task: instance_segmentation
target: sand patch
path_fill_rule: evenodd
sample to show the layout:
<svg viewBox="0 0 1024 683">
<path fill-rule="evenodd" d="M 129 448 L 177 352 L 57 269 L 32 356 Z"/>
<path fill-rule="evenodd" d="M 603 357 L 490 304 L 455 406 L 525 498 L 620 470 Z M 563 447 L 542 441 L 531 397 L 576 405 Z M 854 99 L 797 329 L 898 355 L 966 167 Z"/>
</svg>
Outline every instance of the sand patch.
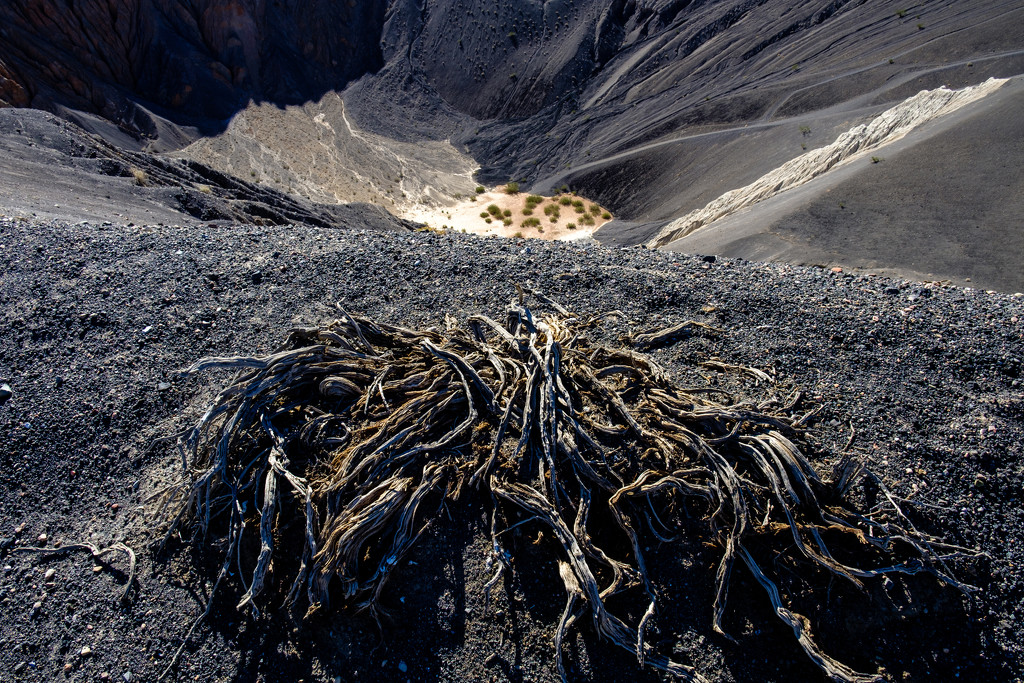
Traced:
<svg viewBox="0 0 1024 683">
<path fill-rule="evenodd" d="M 573 194 L 561 194 L 550 197 L 522 192 L 511 194 L 505 191 L 505 186 L 498 186 L 446 207 L 419 206 L 406 209 L 400 212 L 401 217 L 423 223 L 432 228 L 473 234 L 511 238 L 528 238 L 570 241 L 590 238 L 598 228 L 613 219 L 611 213 L 597 203 Z"/>
</svg>

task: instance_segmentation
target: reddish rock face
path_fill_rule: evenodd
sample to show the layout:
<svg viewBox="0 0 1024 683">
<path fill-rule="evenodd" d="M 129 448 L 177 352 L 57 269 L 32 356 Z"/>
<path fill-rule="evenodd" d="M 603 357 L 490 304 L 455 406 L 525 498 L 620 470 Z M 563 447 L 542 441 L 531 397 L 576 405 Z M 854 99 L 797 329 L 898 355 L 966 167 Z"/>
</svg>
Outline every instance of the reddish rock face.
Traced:
<svg viewBox="0 0 1024 683">
<path fill-rule="evenodd" d="M 299 3 L 276 0 L 7 0 L 0 4 L 0 104 L 51 109 L 57 104 L 96 113 L 137 133 L 147 134 L 147 116 L 141 115 L 135 102 L 140 99 L 149 108 L 172 110 L 175 116 L 213 121 L 225 119 L 250 99 L 292 103 L 334 89 L 382 64 L 379 41 L 386 3 L 309 0 Z"/>
</svg>

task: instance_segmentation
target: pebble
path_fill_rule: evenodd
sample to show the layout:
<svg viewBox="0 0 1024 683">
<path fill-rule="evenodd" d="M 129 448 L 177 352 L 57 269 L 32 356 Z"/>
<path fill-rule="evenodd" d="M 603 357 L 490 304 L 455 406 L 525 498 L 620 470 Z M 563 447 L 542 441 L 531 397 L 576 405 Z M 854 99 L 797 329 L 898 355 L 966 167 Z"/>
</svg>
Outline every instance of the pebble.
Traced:
<svg viewBox="0 0 1024 683">
<path fill-rule="evenodd" d="M 54 577 L 56 573 L 55 569 L 50 568 L 45 571 L 44 577 L 44 581 L 51 581 Z"/>
<path fill-rule="evenodd" d="M 13 391 L 8 384 L 0 385 L 0 406 L 13 396 Z"/>
<path fill-rule="evenodd" d="M 79 653 L 81 657 L 86 658 L 92 655 L 92 649 L 88 646 L 83 646 Z"/>
<path fill-rule="evenodd" d="M 41 545 L 45 545 L 48 539 L 48 538 L 47 534 L 43 533 L 37 537 L 37 542 Z"/>
</svg>

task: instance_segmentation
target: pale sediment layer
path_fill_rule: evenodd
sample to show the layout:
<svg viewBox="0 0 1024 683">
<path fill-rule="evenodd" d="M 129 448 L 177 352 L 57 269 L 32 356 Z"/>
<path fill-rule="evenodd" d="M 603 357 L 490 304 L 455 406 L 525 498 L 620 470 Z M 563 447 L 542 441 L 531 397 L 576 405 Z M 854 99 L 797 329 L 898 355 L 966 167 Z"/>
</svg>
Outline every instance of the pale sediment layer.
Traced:
<svg viewBox="0 0 1024 683">
<path fill-rule="evenodd" d="M 868 122 L 854 127 L 842 134 L 831 144 L 807 152 L 764 175 L 749 185 L 726 192 L 700 209 L 695 210 L 667 224 L 648 244 L 653 247 L 664 247 L 673 241 L 748 207 L 808 182 L 843 164 L 859 158 L 903 137 L 915 128 L 927 122 L 955 111 L 986 96 L 1002 86 L 1007 80 L 992 78 L 978 85 L 958 90 L 943 88 L 921 92 L 880 114 Z"/>
</svg>

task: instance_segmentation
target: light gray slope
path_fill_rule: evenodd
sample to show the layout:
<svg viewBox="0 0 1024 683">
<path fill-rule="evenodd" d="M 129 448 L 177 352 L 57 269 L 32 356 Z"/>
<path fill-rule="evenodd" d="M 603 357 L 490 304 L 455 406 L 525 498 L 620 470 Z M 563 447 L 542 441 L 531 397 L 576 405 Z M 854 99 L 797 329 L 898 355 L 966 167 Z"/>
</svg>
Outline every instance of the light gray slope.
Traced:
<svg viewBox="0 0 1024 683">
<path fill-rule="evenodd" d="M 948 280 L 1007 291 L 1024 291 L 1024 169 L 1019 162 L 1024 154 L 1024 79 L 1014 79 L 991 95 L 931 124 L 876 152 L 877 164 L 867 157 L 671 243 L 670 250 L 802 263 L 833 264 L 894 272 L 921 279 Z"/>
</svg>

